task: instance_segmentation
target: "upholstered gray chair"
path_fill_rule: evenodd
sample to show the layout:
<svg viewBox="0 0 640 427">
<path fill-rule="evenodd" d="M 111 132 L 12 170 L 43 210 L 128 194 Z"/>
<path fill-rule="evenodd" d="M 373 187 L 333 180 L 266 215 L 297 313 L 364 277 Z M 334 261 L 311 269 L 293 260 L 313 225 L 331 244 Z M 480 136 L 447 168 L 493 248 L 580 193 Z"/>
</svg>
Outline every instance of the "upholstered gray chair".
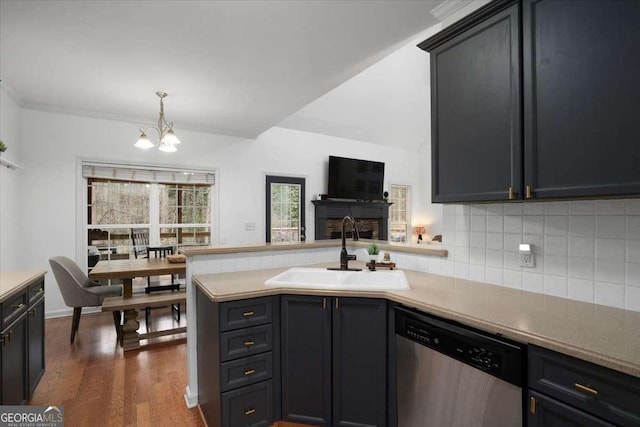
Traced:
<svg viewBox="0 0 640 427">
<path fill-rule="evenodd" d="M 123 291 L 122 285 L 103 286 L 91 281 L 76 263 L 72 260 L 63 256 L 58 256 L 50 259 L 49 262 L 66 305 L 74 308 L 70 342 L 73 343 L 79 324 L 81 312 L 83 307 L 93 307 L 102 305 L 104 298 L 112 296 L 121 296 Z M 118 339 L 120 338 L 120 313 L 114 310 L 113 317 Z"/>
</svg>

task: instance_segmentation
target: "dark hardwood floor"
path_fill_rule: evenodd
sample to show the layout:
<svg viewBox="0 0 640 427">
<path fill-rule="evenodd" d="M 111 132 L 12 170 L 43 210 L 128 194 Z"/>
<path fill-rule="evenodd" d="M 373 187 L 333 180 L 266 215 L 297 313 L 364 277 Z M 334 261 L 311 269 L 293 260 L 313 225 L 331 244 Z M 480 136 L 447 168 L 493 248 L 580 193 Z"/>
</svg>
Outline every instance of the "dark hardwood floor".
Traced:
<svg viewBox="0 0 640 427">
<path fill-rule="evenodd" d="M 186 334 L 159 338 L 143 341 L 144 349 L 125 353 L 117 343 L 111 313 L 82 314 L 78 332 L 74 344 L 69 344 L 71 317 L 45 320 L 46 371 L 28 404 L 35 405 L 64 405 L 66 426 L 204 426 L 197 409 L 187 409 L 183 395 L 187 381 L 186 352 Z M 150 323 L 153 328 L 162 329 L 178 326 L 171 316 L 169 308 L 153 309 Z M 141 331 L 145 330 L 144 313 L 141 313 Z M 186 325 L 186 320 L 184 315 L 179 326 Z"/>
</svg>

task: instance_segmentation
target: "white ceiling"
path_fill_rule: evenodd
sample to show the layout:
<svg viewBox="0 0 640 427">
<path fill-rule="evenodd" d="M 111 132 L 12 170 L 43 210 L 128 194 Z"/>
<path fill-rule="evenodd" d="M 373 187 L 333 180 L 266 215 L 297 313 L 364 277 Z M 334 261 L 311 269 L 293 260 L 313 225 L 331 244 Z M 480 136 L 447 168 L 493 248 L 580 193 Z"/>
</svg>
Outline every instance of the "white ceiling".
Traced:
<svg viewBox="0 0 640 427">
<path fill-rule="evenodd" d="M 150 123 L 157 119 L 158 105 L 157 90 L 170 93 L 165 102 L 166 117 L 180 127 L 248 137 L 255 137 L 370 66 L 438 22 L 429 12 L 441 1 L 364 0 L 290 1 L 156 1 L 57 0 L 40 1 L 0 0 L 0 74 L 3 83 L 22 106 Z M 301 122 L 292 122 L 291 127 L 303 128 Z"/>
</svg>

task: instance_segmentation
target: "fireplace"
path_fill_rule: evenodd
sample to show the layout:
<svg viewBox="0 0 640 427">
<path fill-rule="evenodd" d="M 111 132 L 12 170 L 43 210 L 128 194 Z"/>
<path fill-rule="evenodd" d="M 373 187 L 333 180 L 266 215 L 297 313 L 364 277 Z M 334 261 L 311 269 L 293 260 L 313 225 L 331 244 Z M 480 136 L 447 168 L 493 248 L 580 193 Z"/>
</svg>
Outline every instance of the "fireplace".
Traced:
<svg viewBox="0 0 640 427">
<path fill-rule="evenodd" d="M 342 219 L 346 216 L 352 216 L 356 221 L 360 237 L 364 239 L 381 240 L 388 240 L 388 215 L 390 203 L 381 202 L 346 201 L 324 200 L 317 200 L 312 202 L 315 206 L 315 240 L 323 240 L 341 237 Z M 351 228 L 348 224 L 346 228 L 347 233 L 347 237 L 351 238 Z"/>
</svg>

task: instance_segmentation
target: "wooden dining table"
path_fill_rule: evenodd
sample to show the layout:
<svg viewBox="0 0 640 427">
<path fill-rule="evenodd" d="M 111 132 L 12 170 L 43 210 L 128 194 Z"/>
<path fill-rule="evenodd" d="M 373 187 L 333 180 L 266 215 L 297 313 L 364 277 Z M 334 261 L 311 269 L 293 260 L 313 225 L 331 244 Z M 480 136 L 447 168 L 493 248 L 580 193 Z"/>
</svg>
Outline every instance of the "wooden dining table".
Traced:
<svg viewBox="0 0 640 427">
<path fill-rule="evenodd" d="M 102 307 L 102 311 L 124 311 L 124 319 L 121 330 L 121 342 L 125 351 L 134 350 L 140 348 L 140 339 L 144 339 L 185 332 L 187 328 L 183 327 L 143 334 L 139 334 L 138 309 L 140 308 L 172 303 L 180 303 L 186 301 L 186 293 L 183 291 L 161 294 L 133 296 L 132 287 L 133 278 L 186 273 L 186 263 L 170 263 L 164 258 L 152 259 L 135 259 L 107 260 L 99 261 L 89 273 L 89 278 L 93 280 L 120 279 L 123 284 L 123 296 L 106 298 Z"/>
</svg>

